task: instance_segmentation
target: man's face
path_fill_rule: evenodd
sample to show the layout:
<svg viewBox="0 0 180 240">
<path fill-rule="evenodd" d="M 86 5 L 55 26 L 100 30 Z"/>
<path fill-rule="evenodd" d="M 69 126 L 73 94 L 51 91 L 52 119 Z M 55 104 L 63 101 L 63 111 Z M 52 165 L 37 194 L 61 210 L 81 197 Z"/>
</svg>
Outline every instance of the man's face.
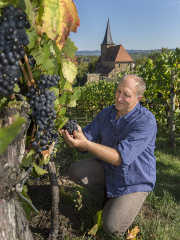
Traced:
<svg viewBox="0 0 180 240">
<path fill-rule="evenodd" d="M 124 80 L 118 85 L 115 96 L 115 106 L 118 112 L 118 116 L 123 115 L 129 112 L 134 108 L 141 98 L 137 96 L 136 82 L 132 78 L 128 78 Z"/>
</svg>

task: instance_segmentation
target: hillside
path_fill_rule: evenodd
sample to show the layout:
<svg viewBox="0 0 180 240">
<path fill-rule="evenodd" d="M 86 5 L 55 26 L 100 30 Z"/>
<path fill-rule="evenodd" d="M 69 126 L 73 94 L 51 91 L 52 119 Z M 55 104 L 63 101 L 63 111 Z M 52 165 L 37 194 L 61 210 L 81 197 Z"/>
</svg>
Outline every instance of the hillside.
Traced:
<svg viewBox="0 0 180 240">
<path fill-rule="evenodd" d="M 91 50 L 93 51 L 87 50 L 79 50 L 81 51 L 77 51 L 76 54 L 78 56 L 100 56 L 101 53 L 100 50 Z M 126 51 L 130 54 L 144 54 L 142 55 L 151 54 L 149 53 L 160 51 L 159 49 L 154 49 L 156 50 L 128 50 Z"/>
</svg>

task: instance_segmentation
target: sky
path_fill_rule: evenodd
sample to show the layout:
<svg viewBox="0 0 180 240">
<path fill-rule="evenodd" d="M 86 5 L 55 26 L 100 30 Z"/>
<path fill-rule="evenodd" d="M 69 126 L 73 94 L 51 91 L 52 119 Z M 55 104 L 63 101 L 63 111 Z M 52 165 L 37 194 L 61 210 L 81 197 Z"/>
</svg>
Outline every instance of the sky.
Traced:
<svg viewBox="0 0 180 240">
<path fill-rule="evenodd" d="M 141 50 L 148 50 L 164 48 L 173 48 L 180 47 L 180 0 L 74 0 L 80 20 L 80 27 L 78 27 L 77 32 L 69 34 L 71 39 L 79 50 L 100 50 L 100 46 L 104 38 L 108 17 L 109 19 L 112 38 L 113 42 L 117 45 L 122 44 L 126 49 Z"/>
</svg>

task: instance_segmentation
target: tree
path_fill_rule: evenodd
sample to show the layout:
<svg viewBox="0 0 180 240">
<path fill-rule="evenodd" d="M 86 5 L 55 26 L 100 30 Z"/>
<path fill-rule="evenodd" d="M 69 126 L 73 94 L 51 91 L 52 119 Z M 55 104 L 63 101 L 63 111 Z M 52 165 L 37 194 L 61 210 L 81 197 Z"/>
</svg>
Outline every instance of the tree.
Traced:
<svg viewBox="0 0 180 240">
<path fill-rule="evenodd" d="M 78 68 L 78 72 L 76 78 L 75 86 L 82 86 L 86 84 L 87 80 L 87 73 L 94 73 L 96 69 L 96 65 L 99 57 L 97 56 L 79 56 L 78 59 L 78 64 L 79 62 Z"/>
<path fill-rule="evenodd" d="M 166 123 L 167 128 L 169 131 L 170 143 L 174 149 L 175 145 L 175 132 L 177 119 L 179 112 L 179 102 L 180 100 L 177 94 L 179 88 L 180 80 L 179 82 L 180 74 L 180 64 L 179 66 L 180 58 L 180 50 L 177 48 L 175 51 L 164 49 L 159 53 L 157 53 L 152 57 L 148 59 L 145 63 L 137 68 L 136 71 L 140 76 L 142 76 L 147 83 L 148 88 L 146 92 L 146 96 L 148 96 L 149 102 L 147 103 L 150 108 L 155 114 L 157 118 L 159 123 L 162 124 Z"/>
</svg>

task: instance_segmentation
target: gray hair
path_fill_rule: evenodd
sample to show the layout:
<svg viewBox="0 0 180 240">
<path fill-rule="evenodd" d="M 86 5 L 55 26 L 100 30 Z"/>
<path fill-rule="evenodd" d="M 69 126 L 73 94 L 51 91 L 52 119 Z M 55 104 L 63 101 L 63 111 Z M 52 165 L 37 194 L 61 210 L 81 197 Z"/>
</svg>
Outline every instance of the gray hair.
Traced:
<svg viewBox="0 0 180 240">
<path fill-rule="evenodd" d="M 129 78 L 134 79 L 136 83 L 137 95 L 138 96 L 143 96 L 146 89 L 146 85 L 144 80 L 143 78 L 138 76 L 134 74 L 128 74 L 126 75 L 120 79 L 118 85 L 125 80 Z"/>
</svg>

